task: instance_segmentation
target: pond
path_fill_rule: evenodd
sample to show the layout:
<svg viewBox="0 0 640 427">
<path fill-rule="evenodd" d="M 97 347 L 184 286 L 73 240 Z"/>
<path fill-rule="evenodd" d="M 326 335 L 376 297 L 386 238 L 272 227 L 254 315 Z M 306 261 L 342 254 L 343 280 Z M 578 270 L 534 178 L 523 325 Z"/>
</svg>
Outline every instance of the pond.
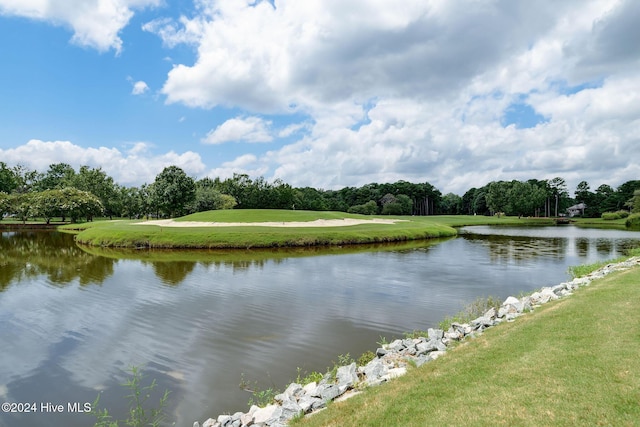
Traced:
<svg viewBox="0 0 640 427">
<path fill-rule="evenodd" d="M 100 405 L 117 418 L 126 418 L 128 390 L 122 387 L 131 366 L 138 366 L 147 380 L 156 379 L 158 392 L 170 390 L 167 412 L 170 425 L 186 426 L 219 414 L 246 410 L 251 394 L 238 387 L 242 379 L 261 388 L 282 388 L 301 373 L 325 372 L 342 353 L 356 357 L 368 350 L 374 350 L 383 336 L 389 340 L 407 331 L 435 327 L 445 316 L 455 314 L 479 296 L 513 296 L 566 280 L 568 266 L 617 257 L 629 248 L 640 246 L 640 233 L 564 226 L 539 228 L 468 227 L 460 237 L 408 244 L 307 250 L 234 252 L 121 252 L 79 248 L 70 235 L 54 232 L 2 232 L 0 245 L 0 402 L 37 403 L 39 412 L 27 414 L 0 414 L 0 426 L 87 426 L 96 421 L 86 414 L 69 413 L 67 403 L 91 403 L 100 394 Z M 64 404 L 62 413 L 42 413 L 41 403 Z"/>
</svg>

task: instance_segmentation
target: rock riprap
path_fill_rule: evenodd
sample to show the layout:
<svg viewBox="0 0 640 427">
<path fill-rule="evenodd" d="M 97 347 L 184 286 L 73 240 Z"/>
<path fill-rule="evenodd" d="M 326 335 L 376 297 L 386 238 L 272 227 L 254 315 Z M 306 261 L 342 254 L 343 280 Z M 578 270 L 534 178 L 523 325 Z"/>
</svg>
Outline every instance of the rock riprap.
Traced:
<svg viewBox="0 0 640 427">
<path fill-rule="evenodd" d="M 407 366 L 411 364 L 418 367 L 443 355 L 450 344 L 478 334 L 488 328 L 506 321 L 511 321 L 529 311 L 547 302 L 571 295 L 577 288 L 591 284 L 593 280 L 603 277 L 612 272 L 640 265 L 640 257 L 634 257 L 622 262 L 607 265 L 586 276 L 551 287 L 545 287 L 536 292 L 521 298 L 510 296 L 502 304 L 498 310 L 492 308 L 481 316 L 467 323 L 452 323 L 448 330 L 428 329 L 426 337 L 397 339 L 377 349 L 375 358 L 363 366 L 356 366 L 356 363 L 338 367 L 335 376 L 328 372 L 319 383 L 313 382 L 305 385 L 293 383 L 288 386 L 285 391 L 275 396 L 275 402 L 262 408 L 253 405 L 247 413 L 237 412 L 231 415 L 221 415 L 207 420 L 202 424 L 195 422 L 193 427 L 285 427 L 290 419 L 301 414 L 309 414 L 325 408 L 327 403 L 342 396 L 346 397 L 356 394 L 358 389 L 370 386 L 376 386 L 407 373 Z"/>
</svg>

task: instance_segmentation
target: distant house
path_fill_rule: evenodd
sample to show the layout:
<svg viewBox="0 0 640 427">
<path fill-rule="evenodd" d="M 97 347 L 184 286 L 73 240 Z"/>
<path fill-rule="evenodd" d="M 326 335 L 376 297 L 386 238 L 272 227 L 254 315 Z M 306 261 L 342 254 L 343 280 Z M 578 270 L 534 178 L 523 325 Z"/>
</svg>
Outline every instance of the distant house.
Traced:
<svg viewBox="0 0 640 427">
<path fill-rule="evenodd" d="M 578 215 L 583 215 L 585 210 L 587 206 L 583 203 L 580 203 L 567 208 L 567 210 L 569 217 L 572 217 Z"/>
</svg>

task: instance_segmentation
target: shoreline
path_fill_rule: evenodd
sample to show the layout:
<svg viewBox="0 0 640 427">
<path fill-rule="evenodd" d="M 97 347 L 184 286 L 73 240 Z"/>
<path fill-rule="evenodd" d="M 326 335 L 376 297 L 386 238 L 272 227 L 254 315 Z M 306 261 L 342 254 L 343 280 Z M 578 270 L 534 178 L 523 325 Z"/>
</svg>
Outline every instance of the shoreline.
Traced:
<svg viewBox="0 0 640 427">
<path fill-rule="evenodd" d="M 544 287 L 539 290 L 521 298 L 511 296 L 506 299 L 498 310 L 492 308 L 481 316 L 467 323 L 452 323 L 448 330 L 430 328 L 425 337 L 398 339 L 377 349 L 374 358 L 364 366 L 356 366 L 355 362 L 345 366 L 334 367 L 335 375 L 326 374 L 319 383 L 313 382 L 306 384 L 291 383 L 284 392 L 275 396 L 275 402 L 262 408 L 253 405 L 247 413 L 238 412 L 232 415 L 220 415 L 216 418 L 209 418 L 201 425 L 198 421 L 194 422 L 193 427 L 213 427 L 244 426 L 273 427 L 286 425 L 292 419 L 314 414 L 325 408 L 329 402 L 343 400 L 359 394 L 362 388 L 379 385 L 406 374 L 409 365 L 417 367 L 444 355 L 451 345 L 479 335 L 486 329 L 505 322 L 510 322 L 550 301 L 567 297 L 580 288 L 587 286 L 594 280 L 600 279 L 612 273 L 640 266 L 640 256 L 632 256 L 623 261 L 610 263 L 584 276 L 550 287 Z"/>
</svg>

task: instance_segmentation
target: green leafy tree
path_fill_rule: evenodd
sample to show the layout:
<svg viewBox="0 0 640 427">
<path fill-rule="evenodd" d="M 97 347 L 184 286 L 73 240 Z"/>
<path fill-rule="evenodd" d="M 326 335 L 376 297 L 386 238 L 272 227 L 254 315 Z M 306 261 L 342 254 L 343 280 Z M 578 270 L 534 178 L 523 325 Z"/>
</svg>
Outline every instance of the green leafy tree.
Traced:
<svg viewBox="0 0 640 427">
<path fill-rule="evenodd" d="M 176 166 L 169 166 L 164 169 L 156 178 L 153 184 L 152 195 L 152 199 L 159 210 L 171 217 L 179 216 L 184 214 L 188 205 L 194 201 L 196 193 L 196 188 L 194 180 L 186 175 L 182 169 Z"/>
<path fill-rule="evenodd" d="M 1 221 L 4 216 L 4 215 L 10 212 L 11 208 L 11 201 L 10 197 L 7 193 L 3 192 L 0 192 L 0 219 Z"/>
<path fill-rule="evenodd" d="M 329 210 L 327 201 L 323 192 L 314 188 L 308 187 L 298 188 L 294 189 L 294 208 L 300 210 L 307 210 L 320 211 Z"/>
<path fill-rule="evenodd" d="M 590 187 L 587 181 L 581 181 L 577 186 L 574 193 L 576 202 L 581 203 L 585 203 L 590 202 L 592 197 L 593 193 L 590 192 Z"/>
<path fill-rule="evenodd" d="M 32 194 L 30 193 L 17 193 L 10 196 L 9 202 L 10 206 L 10 212 L 16 215 L 24 224 L 32 214 L 32 202 L 31 204 Z"/>
<path fill-rule="evenodd" d="M 629 208 L 628 202 L 634 197 L 635 190 L 640 189 L 640 180 L 632 180 L 624 183 L 617 188 L 615 193 L 616 201 L 617 205 L 616 210 L 620 210 L 625 208 Z"/>
<path fill-rule="evenodd" d="M 606 184 L 602 184 L 597 188 L 593 197 L 594 203 L 594 207 L 597 211 L 599 215 L 605 212 L 611 212 L 617 210 L 617 199 L 615 191 L 612 187 Z"/>
<path fill-rule="evenodd" d="M 119 216 L 118 208 L 119 204 L 118 192 L 115 184 L 113 178 L 109 176 L 100 168 L 91 168 L 87 166 L 82 166 L 79 170 L 77 174 L 73 176 L 73 187 L 83 191 L 90 192 L 98 198 L 104 208 L 104 214 L 110 217 Z"/>
<path fill-rule="evenodd" d="M 382 207 L 381 213 L 384 215 L 410 215 L 412 211 L 413 206 L 413 202 L 407 195 L 401 194 L 395 196 L 389 193 L 388 193 L 380 200 Z"/>
<path fill-rule="evenodd" d="M 18 186 L 17 178 L 16 178 L 14 170 L 7 167 L 7 166 L 4 162 L 0 162 L 0 191 L 5 193 L 10 194 L 15 191 Z"/>
<path fill-rule="evenodd" d="M 548 182 L 548 187 L 550 191 L 550 195 L 554 201 L 554 214 L 557 218 L 560 212 L 564 212 L 569 206 L 570 199 L 568 194 L 566 182 L 562 177 L 556 177 Z"/>
<path fill-rule="evenodd" d="M 37 188 L 38 182 L 42 175 L 35 170 L 29 170 L 26 166 L 22 165 L 16 165 L 13 169 L 16 185 L 15 191 L 19 193 L 28 193 Z"/>
<path fill-rule="evenodd" d="M 512 185 L 510 182 L 504 181 L 494 181 L 489 184 L 486 195 L 486 199 L 487 205 L 492 213 L 505 212 L 507 211 L 509 202 L 509 191 Z"/>
<path fill-rule="evenodd" d="M 49 168 L 47 171 L 38 182 L 37 186 L 37 190 L 40 191 L 56 189 L 60 189 L 74 185 L 74 180 L 76 173 L 74 169 L 68 164 L 64 163 L 49 164 Z"/>
<path fill-rule="evenodd" d="M 87 191 L 78 190 L 77 188 L 68 187 L 60 190 L 61 197 L 60 208 L 62 216 L 69 216 L 74 223 L 81 218 L 85 218 L 89 221 L 95 216 L 101 215 L 104 211 L 104 208 L 100 200 L 94 195 Z"/>
<path fill-rule="evenodd" d="M 528 216 L 532 216 L 536 214 L 537 209 L 543 205 L 546 198 L 546 190 L 542 187 L 529 182 L 511 181 L 507 196 L 508 199 L 506 212 L 511 215 Z"/>
<path fill-rule="evenodd" d="M 188 210 L 191 212 L 199 212 L 211 210 L 229 209 L 233 208 L 237 203 L 233 197 L 233 196 L 223 194 L 217 190 L 216 182 L 210 178 L 203 178 L 203 179 L 196 181 L 195 197 L 193 202 L 189 205 Z"/>
<path fill-rule="evenodd" d="M 640 189 L 638 189 L 634 191 L 632 200 L 631 198 L 630 200 L 630 204 L 631 212 L 634 213 L 640 213 Z"/>
<path fill-rule="evenodd" d="M 444 214 L 456 215 L 463 212 L 463 199 L 459 196 L 452 193 L 448 193 L 442 197 L 441 206 L 440 212 Z"/>
<path fill-rule="evenodd" d="M 31 203 L 31 208 L 30 212 L 33 217 L 43 217 L 48 225 L 51 219 L 57 216 L 62 216 L 62 206 L 66 196 L 61 190 L 46 190 L 32 194 Z"/>
</svg>

